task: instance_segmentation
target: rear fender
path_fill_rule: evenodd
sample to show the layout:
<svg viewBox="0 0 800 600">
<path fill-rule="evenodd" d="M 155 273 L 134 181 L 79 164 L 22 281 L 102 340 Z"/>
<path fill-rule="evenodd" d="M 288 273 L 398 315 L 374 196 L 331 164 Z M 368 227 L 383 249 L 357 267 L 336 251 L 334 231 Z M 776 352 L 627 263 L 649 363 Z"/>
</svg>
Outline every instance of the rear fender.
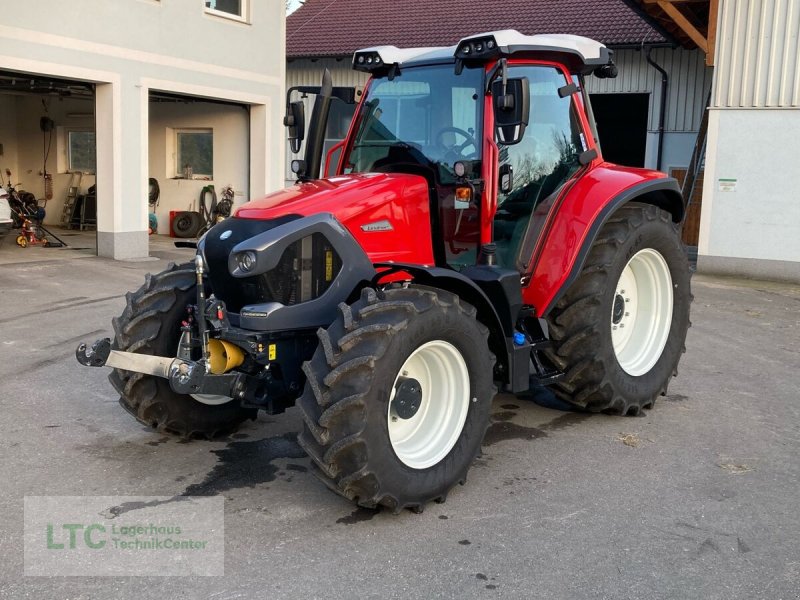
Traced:
<svg viewBox="0 0 800 600">
<path fill-rule="evenodd" d="M 563 203 L 546 233 L 542 248 L 529 284 L 523 291 L 525 302 L 536 307 L 537 316 L 545 317 L 579 276 L 590 250 L 601 228 L 618 209 L 629 202 L 637 202 L 656 206 L 670 213 L 674 223 L 681 223 L 685 214 L 685 208 L 678 183 L 674 178 L 661 176 L 640 181 L 612 196 L 598 207 L 587 206 L 586 198 L 591 198 L 591 190 L 585 191 L 573 199 L 575 204 L 581 203 L 582 215 L 572 210 L 565 210 Z M 594 215 L 589 214 L 594 209 Z"/>
</svg>

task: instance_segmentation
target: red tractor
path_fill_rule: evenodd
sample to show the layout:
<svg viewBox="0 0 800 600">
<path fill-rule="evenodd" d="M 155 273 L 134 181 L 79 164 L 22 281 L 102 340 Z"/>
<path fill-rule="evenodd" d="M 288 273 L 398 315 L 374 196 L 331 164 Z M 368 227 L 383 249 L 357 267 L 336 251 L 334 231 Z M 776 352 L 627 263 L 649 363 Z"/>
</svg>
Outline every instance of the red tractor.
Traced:
<svg viewBox="0 0 800 600">
<path fill-rule="evenodd" d="M 508 30 L 472 36 L 449 48 L 400 49 L 380 46 L 355 52 L 353 67 L 371 74 L 345 140 L 329 151 L 326 162 L 333 175 L 319 178 L 327 118 L 336 91 L 326 75 L 314 105 L 304 159 L 293 161 L 297 184 L 240 207 L 233 217 L 212 227 L 197 245 L 196 260 L 149 277 L 113 324 L 117 336 L 76 350 L 81 364 L 115 367 L 110 377 L 125 409 L 149 427 L 186 436 L 209 436 L 229 431 L 261 409 L 276 414 L 295 404 L 305 421 L 298 439 L 331 489 L 365 506 L 421 510 L 430 500 L 443 500 L 452 486 L 463 481 L 481 445 L 496 390 L 520 393 L 547 384 L 560 399 L 587 411 L 629 415 L 651 407 L 676 372 L 689 324 L 690 274 L 679 232 L 685 209 L 676 181 L 659 172 L 614 165 L 603 161 L 584 78 L 616 76 L 610 51 L 597 41 L 566 35 L 527 36 Z M 303 104 L 288 102 L 289 138 L 296 153 L 306 133 Z"/>
</svg>

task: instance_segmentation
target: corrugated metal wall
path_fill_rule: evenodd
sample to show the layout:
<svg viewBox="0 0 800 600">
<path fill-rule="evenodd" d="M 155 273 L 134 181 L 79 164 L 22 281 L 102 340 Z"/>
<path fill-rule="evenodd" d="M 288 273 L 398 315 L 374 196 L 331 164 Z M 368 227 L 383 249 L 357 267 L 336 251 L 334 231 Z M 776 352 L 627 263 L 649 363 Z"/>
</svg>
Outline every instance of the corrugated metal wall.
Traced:
<svg viewBox="0 0 800 600">
<path fill-rule="evenodd" d="M 665 129 L 669 132 L 691 132 L 698 131 L 708 93 L 711 86 L 713 69 L 705 66 L 705 55 L 698 50 L 659 48 L 652 51 L 651 58 L 665 70 L 669 76 Z M 587 86 L 590 93 L 650 93 L 650 100 L 648 130 L 657 131 L 659 112 L 658 107 L 661 97 L 661 74 L 646 61 L 645 53 L 638 50 L 625 49 L 615 51 L 614 59 L 619 71 L 618 77 L 614 79 L 598 79 L 594 77 L 587 78 Z"/>
<path fill-rule="evenodd" d="M 800 0 L 721 0 L 716 50 L 718 75 L 712 106 L 720 108 L 779 107 L 800 107 Z"/>
<path fill-rule="evenodd" d="M 294 86 L 319 86 L 323 69 L 328 68 L 331 72 L 334 86 L 342 86 L 362 88 L 368 79 L 367 73 L 352 70 L 350 58 L 340 60 L 332 59 L 321 59 L 313 61 L 308 59 L 290 60 L 287 65 L 287 89 Z"/>
</svg>

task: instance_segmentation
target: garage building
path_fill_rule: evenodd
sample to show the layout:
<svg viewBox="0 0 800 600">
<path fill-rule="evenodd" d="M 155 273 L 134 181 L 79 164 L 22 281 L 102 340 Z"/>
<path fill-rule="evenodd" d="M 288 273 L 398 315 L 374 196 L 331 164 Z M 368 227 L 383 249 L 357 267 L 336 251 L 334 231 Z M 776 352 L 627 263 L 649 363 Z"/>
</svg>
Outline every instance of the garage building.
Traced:
<svg viewBox="0 0 800 600">
<path fill-rule="evenodd" d="M 281 123 L 285 71 L 284 48 L 284 4 L 251 0 L 77 0 L 67 3 L 17 2 L 6 5 L 0 27 L 0 170 L 7 184 L 7 168 L 13 181 L 46 203 L 46 225 L 60 225 L 70 211 L 69 203 L 80 197 L 86 209 L 79 226 L 97 229 L 97 254 L 117 259 L 148 257 L 148 212 L 156 212 L 159 233 L 168 233 L 170 212 L 197 209 L 201 188 L 233 186 L 236 204 L 281 186 L 283 181 L 284 133 Z M 148 206 L 149 178 L 157 179 L 160 190 L 158 206 Z"/>
</svg>

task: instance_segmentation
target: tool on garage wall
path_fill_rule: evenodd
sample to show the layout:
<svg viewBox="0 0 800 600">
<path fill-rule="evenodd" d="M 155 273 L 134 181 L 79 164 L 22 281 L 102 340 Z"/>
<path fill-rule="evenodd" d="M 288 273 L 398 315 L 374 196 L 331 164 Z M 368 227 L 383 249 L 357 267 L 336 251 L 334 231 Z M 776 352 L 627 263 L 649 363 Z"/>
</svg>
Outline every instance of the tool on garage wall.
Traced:
<svg viewBox="0 0 800 600">
<path fill-rule="evenodd" d="M 43 166 L 42 171 L 44 195 L 45 205 L 53 196 L 53 188 L 52 175 L 47 172 L 47 165 L 52 145 L 53 133 L 55 129 L 55 122 L 48 116 L 49 108 L 47 100 L 43 99 L 42 104 L 44 109 L 45 115 L 40 118 L 40 128 L 43 134 Z"/>
</svg>

